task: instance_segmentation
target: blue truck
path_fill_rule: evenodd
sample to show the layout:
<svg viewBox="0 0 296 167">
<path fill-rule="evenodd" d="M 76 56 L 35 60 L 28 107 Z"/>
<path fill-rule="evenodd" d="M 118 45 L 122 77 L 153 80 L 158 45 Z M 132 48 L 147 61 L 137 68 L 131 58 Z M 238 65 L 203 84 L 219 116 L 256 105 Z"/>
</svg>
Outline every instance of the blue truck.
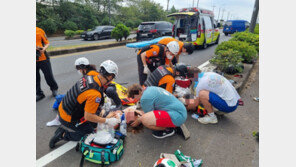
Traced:
<svg viewBox="0 0 296 167">
<path fill-rule="evenodd" d="M 224 26 L 223 31 L 226 37 L 228 34 L 232 34 L 236 32 L 240 32 L 245 31 L 248 27 L 249 29 L 249 22 L 245 20 L 227 20 Z"/>
</svg>

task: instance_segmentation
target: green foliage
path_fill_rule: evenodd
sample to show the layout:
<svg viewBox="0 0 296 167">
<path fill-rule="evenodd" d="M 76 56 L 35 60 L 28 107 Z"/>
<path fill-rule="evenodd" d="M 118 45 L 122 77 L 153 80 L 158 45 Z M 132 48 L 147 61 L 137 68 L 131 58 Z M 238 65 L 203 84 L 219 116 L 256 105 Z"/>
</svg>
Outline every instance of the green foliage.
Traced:
<svg viewBox="0 0 296 167">
<path fill-rule="evenodd" d="M 75 35 L 75 31 L 71 30 L 65 30 L 64 33 L 67 37 L 73 37 Z"/>
<path fill-rule="evenodd" d="M 125 25 L 128 27 L 136 27 L 138 25 L 135 25 L 135 22 L 133 20 L 129 19 L 125 22 Z"/>
<path fill-rule="evenodd" d="M 38 26 L 40 26 L 40 28 L 41 28 L 48 34 L 52 34 L 56 32 L 58 27 L 57 26 L 55 22 L 52 18 L 49 18 L 45 20 L 40 22 Z"/>
<path fill-rule="evenodd" d="M 241 53 L 242 57 L 244 61 L 244 62 L 248 63 L 252 63 L 252 62 L 257 56 L 257 52 L 254 46 L 249 45 L 247 42 L 239 41 L 233 41 L 229 40 L 231 41 L 226 41 L 219 44 L 215 50 L 215 52 L 216 56 L 218 52 L 222 50 L 228 50 L 230 49 L 235 50 Z"/>
<path fill-rule="evenodd" d="M 85 31 L 83 30 L 76 30 L 75 33 L 77 35 L 79 35 Z"/>
<path fill-rule="evenodd" d="M 127 27 L 123 24 L 117 24 L 115 28 L 113 29 L 111 33 L 111 37 L 116 39 L 118 41 L 122 41 L 123 36 L 126 39 L 130 34 L 128 27 Z"/>
<path fill-rule="evenodd" d="M 259 34 L 259 24 L 257 23 L 254 30 L 254 34 Z M 249 28 L 248 27 L 245 31 L 245 32 L 249 32 Z"/>
<path fill-rule="evenodd" d="M 63 28 L 67 30 L 71 30 L 76 31 L 78 28 L 76 24 L 77 23 L 75 23 L 71 21 L 67 21 L 63 24 Z"/>
<path fill-rule="evenodd" d="M 66 30 L 86 30 L 101 25 L 110 25 L 109 20 L 108 10 L 109 0 L 90 0 L 86 1 L 80 0 L 73 1 L 53 1 L 55 6 L 49 5 L 44 5 L 39 2 L 36 2 L 36 16 L 39 21 L 36 26 L 43 28 L 48 34 L 56 33 L 57 31 L 62 32 Z M 167 12 L 163 9 L 159 3 L 156 3 L 152 0 L 124 0 L 126 4 L 125 6 L 121 6 L 121 2 L 123 2 L 123 0 L 110 0 L 111 21 L 111 25 L 116 25 L 120 23 L 124 23 L 128 27 L 134 28 L 139 26 L 141 22 L 146 21 L 167 21 L 174 22 L 174 17 L 169 18 L 165 17 L 171 12 L 175 12 L 176 10 L 174 6 Z"/>
<path fill-rule="evenodd" d="M 248 43 L 256 48 L 257 52 L 259 52 L 259 36 L 258 34 L 254 34 L 249 32 L 238 32 L 232 35 L 233 39 L 232 37 L 231 41 L 243 41 Z"/>
<path fill-rule="evenodd" d="M 229 73 L 229 69 L 232 69 L 232 71 L 241 72 L 243 71 L 243 67 L 242 62 L 243 58 L 241 57 L 242 55 L 241 53 L 237 51 L 232 49 L 227 49 L 229 50 L 220 50 L 215 53 L 216 55 L 209 62 L 217 66 L 217 68 L 223 72 Z"/>
</svg>

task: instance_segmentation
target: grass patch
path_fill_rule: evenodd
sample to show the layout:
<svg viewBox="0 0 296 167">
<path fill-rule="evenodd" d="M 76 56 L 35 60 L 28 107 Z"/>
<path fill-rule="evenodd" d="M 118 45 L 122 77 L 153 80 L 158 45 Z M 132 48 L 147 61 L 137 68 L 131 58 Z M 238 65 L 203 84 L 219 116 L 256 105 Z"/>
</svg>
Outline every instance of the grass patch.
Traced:
<svg viewBox="0 0 296 167">
<path fill-rule="evenodd" d="M 104 42 L 100 43 L 84 44 L 75 45 L 61 46 L 55 47 L 49 46 L 47 49 L 47 51 L 56 51 L 60 50 L 73 49 L 81 47 L 85 47 L 96 46 L 109 44 L 116 43 L 118 42 L 113 41 L 111 42 Z"/>
</svg>

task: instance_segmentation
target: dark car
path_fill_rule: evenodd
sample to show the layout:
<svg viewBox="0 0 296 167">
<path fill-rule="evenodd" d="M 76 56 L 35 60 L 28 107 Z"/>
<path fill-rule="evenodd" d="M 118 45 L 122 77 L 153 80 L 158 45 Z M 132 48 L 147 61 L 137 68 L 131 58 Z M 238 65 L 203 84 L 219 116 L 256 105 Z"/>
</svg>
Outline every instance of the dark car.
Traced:
<svg viewBox="0 0 296 167">
<path fill-rule="evenodd" d="M 85 40 L 93 40 L 104 39 L 111 38 L 111 31 L 116 27 L 112 26 L 99 26 L 95 27 L 93 30 L 89 31 L 86 31 L 81 34 L 81 38 L 83 38 Z"/>
<path fill-rule="evenodd" d="M 156 38 L 162 36 L 171 36 L 172 34 L 172 30 L 173 26 L 170 22 L 162 21 L 156 21 L 152 22 L 142 22 L 139 26 L 137 32 L 137 38 L 136 36 L 137 41 L 148 40 Z"/>
</svg>

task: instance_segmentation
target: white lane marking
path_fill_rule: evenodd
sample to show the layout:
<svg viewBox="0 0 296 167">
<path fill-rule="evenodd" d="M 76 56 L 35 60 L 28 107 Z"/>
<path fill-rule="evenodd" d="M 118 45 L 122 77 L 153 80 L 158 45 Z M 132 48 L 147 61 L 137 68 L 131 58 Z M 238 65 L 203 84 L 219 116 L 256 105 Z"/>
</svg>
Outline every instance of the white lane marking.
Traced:
<svg viewBox="0 0 296 167">
<path fill-rule="evenodd" d="M 54 150 L 42 157 L 37 160 L 36 165 L 38 167 L 42 167 L 46 165 L 59 157 L 75 147 L 77 143 L 78 142 L 70 141 L 65 144 Z"/>
<path fill-rule="evenodd" d="M 77 142 L 70 141 L 49 153 L 42 157 L 38 159 L 36 165 L 38 166 L 36 167 L 41 167 L 46 165 L 59 157 L 75 147 L 77 143 Z M 204 63 L 197 67 L 200 69 L 201 69 L 210 63 L 207 61 Z"/>
<path fill-rule="evenodd" d="M 197 67 L 200 69 L 201 69 L 210 63 L 208 62 L 210 61 L 206 61 L 206 62 L 199 66 Z"/>
</svg>

